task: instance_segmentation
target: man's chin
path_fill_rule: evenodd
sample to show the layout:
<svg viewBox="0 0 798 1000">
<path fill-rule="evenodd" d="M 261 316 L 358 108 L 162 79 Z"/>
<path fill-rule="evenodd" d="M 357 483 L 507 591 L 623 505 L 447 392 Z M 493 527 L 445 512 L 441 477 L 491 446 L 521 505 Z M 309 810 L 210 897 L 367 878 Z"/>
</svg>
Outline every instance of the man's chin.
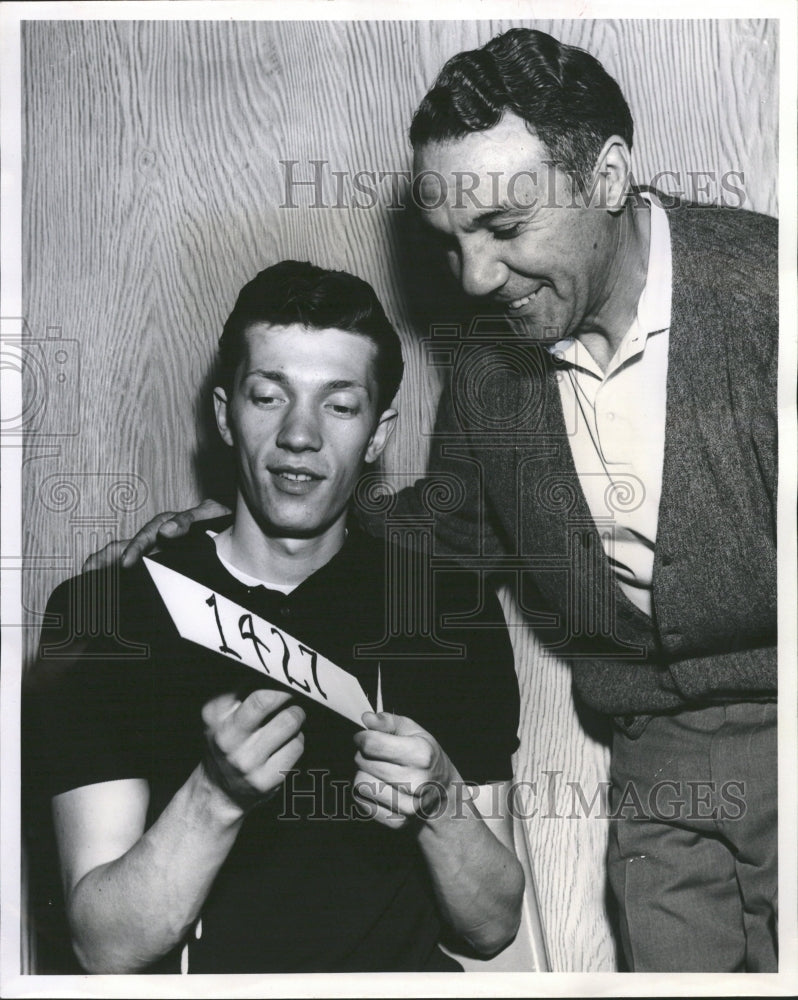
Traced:
<svg viewBox="0 0 798 1000">
<path fill-rule="evenodd" d="M 256 492 L 239 491 L 239 500 L 242 505 L 242 513 L 246 508 L 246 515 L 267 538 L 303 541 L 321 538 L 334 530 L 337 524 L 345 522 L 348 505 L 341 508 L 336 504 L 308 502 L 307 498 L 295 497 L 274 492 L 267 488 Z M 316 498 L 328 500 L 329 496 Z"/>
<path fill-rule="evenodd" d="M 507 317 L 507 321 L 514 335 L 519 339 L 544 344 L 554 344 L 561 340 L 567 335 L 563 330 L 562 326 L 553 321 L 545 321 L 536 316 L 522 316 Z"/>
<path fill-rule="evenodd" d="M 296 540 L 310 540 L 323 537 L 334 528 L 338 518 L 330 520 L 318 519 L 271 518 L 267 516 L 257 517 L 258 525 L 265 536 L 277 539 Z"/>
</svg>

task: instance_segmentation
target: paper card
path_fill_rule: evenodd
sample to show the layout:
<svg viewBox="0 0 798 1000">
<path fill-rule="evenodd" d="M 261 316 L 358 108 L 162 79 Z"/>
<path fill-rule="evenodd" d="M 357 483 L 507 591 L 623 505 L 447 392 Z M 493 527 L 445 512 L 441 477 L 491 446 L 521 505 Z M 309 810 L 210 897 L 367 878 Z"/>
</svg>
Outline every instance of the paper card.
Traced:
<svg viewBox="0 0 798 1000">
<path fill-rule="evenodd" d="M 283 630 L 209 588 L 144 556 L 144 562 L 181 637 L 235 660 L 267 676 L 273 681 L 324 705 L 360 726 L 362 713 L 373 710 L 358 679 Z"/>
</svg>

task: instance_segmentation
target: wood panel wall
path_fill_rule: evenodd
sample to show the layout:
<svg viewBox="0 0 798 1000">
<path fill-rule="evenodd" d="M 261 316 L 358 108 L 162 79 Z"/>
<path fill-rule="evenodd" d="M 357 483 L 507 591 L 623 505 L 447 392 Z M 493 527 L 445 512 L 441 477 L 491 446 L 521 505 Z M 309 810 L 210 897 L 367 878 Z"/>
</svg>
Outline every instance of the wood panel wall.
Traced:
<svg viewBox="0 0 798 1000">
<path fill-rule="evenodd" d="M 402 334 L 409 371 L 399 399 L 402 417 L 384 463 L 389 475 L 423 473 L 440 375 L 423 367 L 419 346 L 431 323 L 458 316 L 459 301 L 440 280 L 405 213 L 392 209 L 386 184 L 374 208 L 354 208 L 350 183 L 338 208 L 333 171 L 405 171 L 410 164 L 406 131 L 413 110 L 446 58 L 518 23 L 536 27 L 592 51 L 621 83 L 636 121 L 635 172 L 641 182 L 671 170 L 661 185 L 708 201 L 731 196 L 719 183 L 728 170 L 744 173 L 729 182 L 745 191 L 746 207 L 776 215 L 777 27 L 766 21 L 377 21 L 373 22 L 26 22 L 22 30 L 24 107 L 24 310 L 31 341 L 26 383 L 29 431 L 24 473 L 25 604 L 28 623 L 37 626 L 49 591 L 107 539 L 126 536 L 158 510 L 184 508 L 225 482 L 209 465 L 200 391 L 223 320 L 243 282 L 278 258 L 297 257 L 353 271 L 371 281 Z M 598 819 L 555 819 L 540 811 L 526 825 L 554 970 L 612 970 L 617 959 L 606 911 L 603 857 L 607 825 Z M 559 794 L 578 779 L 589 795 L 607 775 L 607 751 L 601 737 L 585 732 L 573 708 L 568 668 L 542 652 L 505 593 L 505 606 L 513 627 L 524 713 L 517 773 L 522 780 L 555 781 Z M 294 160 L 297 179 L 312 177 L 311 160 L 323 161 L 325 207 L 312 207 L 312 188 L 295 189 L 295 208 L 286 208 L 285 171 L 279 160 Z M 690 172 L 708 171 L 716 180 L 691 180 Z"/>
</svg>

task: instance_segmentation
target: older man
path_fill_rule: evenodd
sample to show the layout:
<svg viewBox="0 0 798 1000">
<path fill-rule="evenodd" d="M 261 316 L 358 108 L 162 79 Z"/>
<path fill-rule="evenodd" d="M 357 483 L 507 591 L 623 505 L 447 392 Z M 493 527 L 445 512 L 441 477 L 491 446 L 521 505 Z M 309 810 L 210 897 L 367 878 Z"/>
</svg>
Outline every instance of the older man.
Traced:
<svg viewBox="0 0 798 1000">
<path fill-rule="evenodd" d="M 420 209 L 463 289 L 495 322 L 490 337 L 450 343 L 455 368 L 441 404 L 429 475 L 458 477 L 467 499 L 460 510 L 438 517 L 438 542 L 489 567 L 524 564 L 519 590 L 545 641 L 572 660 L 577 695 L 613 721 L 613 815 L 608 872 L 619 907 L 626 963 L 634 970 L 769 971 L 776 969 L 776 506 L 777 223 L 753 213 L 662 200 L 631 185 L 632 117 L 619 87 L 592 56 L 535 30 L 514 29 L 448 62 L 413 118 L 415 190 Z M 416 510 L 420 497 L 411 487 L 393 510 Z"/>
<path fill-rule="evenodd" d="M 776 614 L 775 567 L 777 295 L 775 221 L 751 213 L 681 204 L 666 213 L 655 195 L 630 190 L 631 115 L 618 86 L 591 56 L 535 31 L 516 30 L 449 62 L 416 113 L 411 130 L 422 210 L 465 291 L 506 314 L 520 341 L 510 362 L 499 357 L 480 413 L 447 394 L 439 421 L 444 441 L 456 430 L 468 437 L 471 461 L 439 457 L 431 468 L 466 479 L 472 503 L 440 526 L 450 544 L 529 555 L 536 608 L 551 608 L 560 618 L 551 638 L 574 659 L 575 687 L 587 703 L 615 719 L 612 772 L 617 818 L 611 833 L 609 876 L 621 908 L 625 952 L 632 969 L 773 971 L 776 967 Z M 476 194 L 492 191 L 488 206 L 457 191 L 468 171 L 477 176 Z M 505 420 L 507 448 L 495 449 L 485 431 Z M 552 488 L 569 488 L 568 502 L 552 502 Z M 455 370 L 452 386 L 468 387 Z"/>
</svg>

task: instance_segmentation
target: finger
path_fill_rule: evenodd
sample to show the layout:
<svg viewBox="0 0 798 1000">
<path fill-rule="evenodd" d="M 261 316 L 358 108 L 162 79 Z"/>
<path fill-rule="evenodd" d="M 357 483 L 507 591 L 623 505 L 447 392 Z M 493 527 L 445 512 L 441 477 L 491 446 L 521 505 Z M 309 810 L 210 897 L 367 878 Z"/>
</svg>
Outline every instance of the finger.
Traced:
<svg viewBox="0 0 798 1000">
<path fill-rule="evenodd" d="M 423 772 L 414 768 L 409 768 L 402 765 L 364 757 L 361 753 L 357 752 L 354 759 L 356 767 L 366 775 L 379 782 L 388 783 L 412 793 L 413 786 L 424 780 Z"/>
<path fill-rule="evenodd" d="M 405 815 L 414 815 L 416 808 L 416 801 L 405 785 L 397 785 L 380 781 L 364 771 L 359 771 L 353 782 L 353 791 L 362 798 L 382 805 L 388 810 Z"/>
<path fill-rule="evenodd" d="M 236 709 L 235 715 L 230 717 L 227 722 L 235 727 L 237 731 L 243 734 L 253 733 L 262 726 L 265 720 L 292 701 L 292 693 L 285 690 L 259 689 L 251 693 Z M 299 706 L 295 705 L 296 710 L 301 713 L 304 721 L 304 713 Z"/>
<path fill-rule="evenodd" d="M 126 540 L 118 540 L 109 543 L 101 549 L 89 555 L 83 565 L 82 570 L 83 573 L 110 567 L 119 561 L 128 543 Z"/>
<path fill-rule="evenodd" d="M 396 817 L 408 818 L 415 814 L 415 800 L 401 790 L 378 781 L 363 772 L 359 772 L 354 779 L 352 789 L 354 798 L 362 805 L 366 814 L 375 818 L 377 812 L 384 816 L 388 815 Z"/>
<path fill-rule="evenodd" d="M 122 566 L 126 568 L 135 564 L 144 555 L 153 549 L 156 544 L 159 530 L 162 524 L 172 516 L 172 512 L 164 512 L 153 518 L 142 527 L 127 545 L 122 555 Z"/>
<path fill-rule="evenodd" d="M 250 773 L 260 768 L 283 747 L 297 737 L 305 720 L 305 712 L 297 705 L 291 705 L 276 714 L 263 726 L 240 741 L 240 730 L 235 734 L 220 734 L 223 742 L 230 738 L 239 740 L 231 746 L 230 760 L 243 773 Z"/>
<path fill-rule="evenodd" d="M 373 760 L 380 760 L 403 766 L 424 769 L 431 767 L 435 759 L 437 745 L 431 737 L 418 735 L 408 736 L 400 736 L 368 730 L 355 733 L 355 741 L 363 757 Z"/>
<path fill-rule="evenodd" d="M 393 734 L 403 736 L 420 734 L 430 736 L 427 732 L 410 718 L 389 712 L 381 712 L 377 713 L 367 712 L 362 715 L 361 720 L 368 730 Z"/>
<path fill-rule="evenodd" d="M 397 717 L 392 713 L 384 712 L 367 712 L 362 715 L 361 720 L 366 729 L 390 733 L 396 732 L 396 721 Z"/>
<path fill-rule="evenodd" d="M 360 812 L 364 817 L 377 822 L 389 828 L 396 829 L 400 829 L 408 824 L 410 817 L 404 815 L 391 812 L 390 810 L 379 804 L 361 799 L 356 799 L 356 803 L 360 808 Z"/>
<path fill-rule="evenodd" d="M 285 781 L 286 773 L 294 768 L 304 752 L 304 735 L 300 732 L 276 751 L 271 757 L 258 768 L 253 770 L 249 780 L 253 787 L 263 792 L 274 790 Z"/>
<path fill-rule="evenodd" d="M 215 518 L 231 514 L 231 509 L 219 502 L 211 498 L 206 498 L 189 512 L 195 514 L 195 520 L 202 520 Z"/>
<path fill-rule="evenodd" d="M 214 731 L 219 729 L 238 709 L 243 703 L 255 694 L 264 696 L 274 694 L 278 698 L 266 700 L 265 696 L 262 700 L 266 714 L 277 709 L 291 698 L 290 692 L 259 689 L 244 698 L 239 697 L 235 692 L 226 692 L 208 701 L 202 708 L 202 719 L 207 729 Z M 259 723 L 255 723 L 253 727 L 248 727 L 247 732 L 257 727 Z M 249 715 L 245 714 L 245 722 L 249 722 Z M 250 705 L 250 712 L 254 712 L 254 705 Z"/>
<path fill-rule="evenodd" d="M 413 800 L 413 810 L 420 815 L 431 806 L 434 806 L 447 796 L 447 790 L 443 782 L 430 776 L 429 772 L 406 768 L 378 761 L 366 760 L 356 754 L 355 763 L 366 777 L 364 780 L 370 780 L 374 783 L 387 785 L 403 793 Z"/>
<path fill-rule="evenodd" d="M 180 512 L 171 514 L 165 519 L 160 527 L 159 534 L 169 538 L 176 538 L 185 535 L 194 522 L 211 519 L 229 514 L 230 509 L 213 500 L 205 500 L 201 503 L 190 509 Z"/>
<path fill-rule="evenodd" d="M 368 766 L 358 771 L 359 790 L 363 797 L 380 803 L 391 810 L 409 816 L 415 816 L 425 819 L 438 818 L 449 799 L 446 788 L 442 783 L 424 774 L 402 770 L 399 778 L 385 781 L 381 772 L 376 773 Z"/>
</svg>

